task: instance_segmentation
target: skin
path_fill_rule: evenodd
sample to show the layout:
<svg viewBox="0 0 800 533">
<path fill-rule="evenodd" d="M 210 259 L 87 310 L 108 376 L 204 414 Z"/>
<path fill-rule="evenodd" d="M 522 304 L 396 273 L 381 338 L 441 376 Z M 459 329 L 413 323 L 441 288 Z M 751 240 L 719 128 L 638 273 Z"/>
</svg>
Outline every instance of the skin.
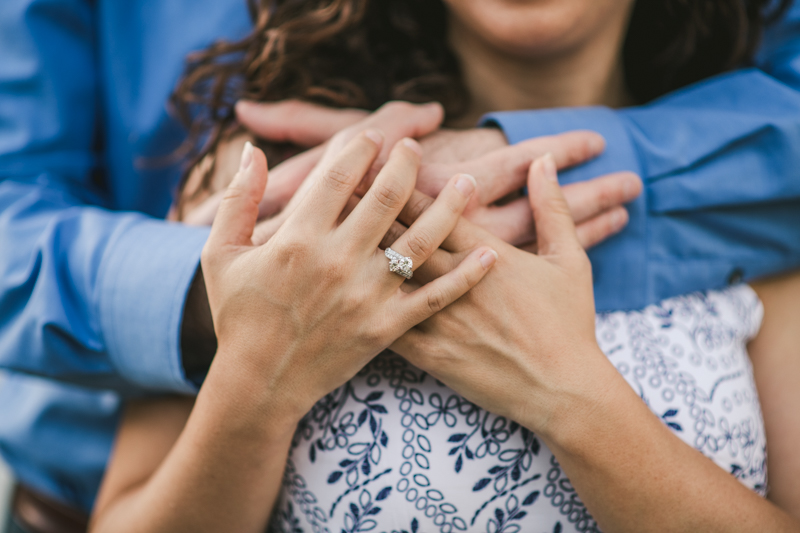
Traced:
<svg viewBox="0 0 800 533">
<path fill-rule="evenodd" d="M 529 165 L 536 158 L 549 152 L 555 156 L 559 169 L 580 164 L 601 154 L 606 144 L 601 135 L 586 131 L 576 131 L 554 136 L 535 138 L 509 147 L 502 133 L 495 129 L 477 129 L 462 131 L 436 129 L 444 117 L 440 105 L 416 106 L 400 102 L 390 102 L 377 113 L 384 119 L 373 123 L 387 133 L 389 141 L 417 132 L 424 153 L 417 184 L 418 190 L 435 197 L 450 177 L 457 173 L 469 173 L 478 179 L 478 191 L 465 209 L 464 216 L 507 242 L 517 245 L 532 243 L 535 231 L 528 201 L 520 198 L 503 206 L 495 205 L 496 201 L 524 187 Z M 266 219 L 258 226 L 259 239 L 266 241 L 292 210 L 291 200 L 331 137 L 337 133 L 370 119 L 369 113 L 356 110 L 333 110 L 302 102 L 285 102 L 277 104 L 259 104 L 239 101 L 237 112 L 240 121 L 256 136 L 279 142 L 289 142 L 314 148 L 277 166 L 260 205 L 259 217 Z M 587 248 L 620 231 L 628 222 L 628 213 L 622 205 L 637 198 L 642 189 L 641 180 L 632 172 L 619 172 L 565 187 L 564 193 L 571 207 L 576 208 L 579 239 Z M 204 162 L 195 169 L 183 191 L 187 212 L 184 221 L 189 224 L 210 225 L 224 190 L 235 171 L 234 153 L 239 153 L 249 136 L 243 135 L 224 144 L 217 158 L 211 189 L 199 195 L 194 194 L 205 168 Z M 416 121 L 423 125 L 414 130 L 408 124 Z M 362 195 L 365 186 L 356 191 Z M 386 158 L 382 155 L 377 166 Z"/>
<path fill-rule="evenodd" d="M 97 500 L 91 531 L 262 531 L 279 490 L 284 464 L 297 422 L 321 397 L 348 381 L 371 359 L 411 327 L 454 301 L 475 285 L 496 262 L 495 251 L 479 246 L 451 272 L 411 293 L 401 290 L 402 276 L 374 276 L 387 265 L 378 245 L 413 192 L 421 151 L 417 142 L 407 138 L 392 147 L 387 162 L 364 198 L 344 219 L 341 215 L 352 194 L 381 151 L 384 141 L 377 129 L 358 134 L 313 175 L 310 188 L 289 219 L 267 243 L 257 246 L 251 241 L 268 174 L 264 154 L 247 144 L 242 156 L 241 167 L 224 196 L 201 258 L 220 349 L 183 430 L 167 432 L 155 444 L 178 438 L 165 457 L 147 453 L 135 468 L 158 466 L 145 480 L 130 478 L 135 466 L 120 452 L 131 448 L 121 439 L 113 464 L 123 464 L 120 475 L 113 466 Z M 422 265 L 431 253 L 447 254 L 437 248 L 454 226 L 475 188 L 474 177 L 459 175 L 453 177 L 431 209 L 414 222 L 395 247 Z M 156 424 L 180 421 L 180 406 L 170 405 L 155 419 Z M 423 236 L 431 241 L 430 253 L 412 245 Z M 138 423 L 150 425 L 146 414 Z M 197 509 L 189 518 L 185 509 Z M 275 317 L 264 325 L 263 316 Z"/>
<path fill-rule="evenodd" d="M 620 50 L 634 2 L 627 0 L 445 0 L 449 13 L 449 42 L 460 61 L 464 78 L 472 99 L 471 108 L 457 126 L 471 126 L 484 114 L 491 111 L 591 105 L 623 106 L 632 102 L 625 86 Z"/>
<path fill-rule="evenodd" d="M 382 346 L 388 346 L 482 407 L 513 419 L 539 435 L 553 451 L 584 502 L 605 531 L 800 531 L 800 522 L 791 516 L 800 506 L 791 482 L 799 474 L 783 424 L 795 425 L 791 415 L 800 405 L 795 395 L 779 395 L 775 369 L 792 357 L 800 341 L 786 326 L 797 317 L 800 286 L 795 276 L 757 286 L 765 306 L 764 330 L 754 342 L 754 367 L 765 406 L 782 405 L 784 410 L 764 416 L 772 454 L 769 466 L 787 470 L 777 481 L 769 501 L 763 500 L 671 433 L 643 404 L 602 353 L 595 340 L 591 270 L 573 221 L 576 209 L 568 204 L 556 182 L 557 163 L 551 155 L 536 159 L 525 174 L 539 255 L 519 250 L 464 218 L 430 224 L 427 234 L 413 224 L 442 217 L 428 214 L 456 195 L 446 187 L 435 202 L 421 191 L 412 191 L 416 167 L 393 193 L 377 180 L 359 203 L 351 198 L 361 177 L 372 174 L 354 150 L 357 172 L 320 173 L 331 182 L 326 190 L 317 185 L 323 177 L 311 180 L 281 227 L 256 246 L 253 232 L 266 178 L 266 164 L 257 158 L 261 174 L 240 174 L 221 201 L 203 263 L 220 349 L 196 403 L 182 399 L 155 401 L 132 406 L 122 426 L 93 517 L 92 531 L 254 531 L 262 531 L 276 495 L 294 424 L 317 399 L 355 373 Z M 627 100 L 618 70 L 619 43 L 632 2 L 605 0 L 449 0 L 454 30 L 450 40 L 463 62 L 470 90 L 478 96 L 475 110 L 595 103 L 617 105 Z M 376 257 L 377 244 L 398 246 L 401 252 L 427 259 L 403 292 L 398 285 L 361 292 L 358 284 L 375 283 L 375 272 L 385 271 L 385 258 Z M 371 229 L 369 238 L 344 239 L 335 250 L 350 250 L 349 263 L 359 265 L 356 283 L 333 265 L 335 284 L 328 272 L 327 240 L 318 235 L 331 230 L 352 235 Z M 400 324 L 389 324 L 380 306 L 394 298 L 410 298 L 427 289 L 427 294 Z M 434 284 L 455 278 L 470 281 L 449 292 L 431 290 Z M 312 198 L 320 202 L 334 195 L 336 206 L 303 208 Z M 502 87 L 480 93 L 488 71 Z M 295 268 L 268 275 L 266 265 L 290 264 Z M 591 69 L 585 60 L 594 49 L 603 68 Z M 486 246 L 500 255 L 489 273 L 480 259 L 496 256 Z M 312 221 L 319 212 L 327 217 L 322 229 Z M 453 155 L 437 164 L 464 164 Z M 466 210 L 466 198 L 449 215 Z M 359 269 L 375 258 L 374 271 Z M 355 284 L 347 297 L 337 289 Z M 484 194 L 478 175 L 474 194 Z M 373 146 L 372 163 L 383 158 Z M 364 223 L 347 225 L 368 212 Z M 525 78 L 525 65 L 538 75 Z M 556 57 L 570 68 L 555 68 Z M 496 65 L 480 64 L 501 56 Z"/>
</svg>

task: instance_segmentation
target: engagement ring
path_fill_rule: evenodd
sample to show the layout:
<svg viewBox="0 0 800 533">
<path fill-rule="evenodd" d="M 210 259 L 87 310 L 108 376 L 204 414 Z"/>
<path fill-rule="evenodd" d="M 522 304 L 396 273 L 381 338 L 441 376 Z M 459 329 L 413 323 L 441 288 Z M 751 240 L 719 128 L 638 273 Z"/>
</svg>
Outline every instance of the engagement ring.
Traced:
<svg viewBox="0 0 800 533">
<path fill-rule="evenodd" d="M 413 263 L 411 258 L 403 256 L 390 248 L 386 248 L 385 253 L 386 257 L 390 260 L 389 268 L 390 272 L 400 275 L 407 279 L 411 279 L 413 275 L 412 269 Z"/>
</svg>

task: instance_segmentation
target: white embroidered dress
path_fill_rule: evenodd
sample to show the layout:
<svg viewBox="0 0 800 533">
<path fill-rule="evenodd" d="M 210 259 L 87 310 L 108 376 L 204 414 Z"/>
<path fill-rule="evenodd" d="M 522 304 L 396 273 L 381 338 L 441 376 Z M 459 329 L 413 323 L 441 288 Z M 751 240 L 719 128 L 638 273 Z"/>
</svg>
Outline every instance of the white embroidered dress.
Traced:
<svg viewBox="0 0 800 533">
<path fill-rule="evenodd" d="M 542 533 L 600 531 L 552 454 L 534 434 L 515 423 L 482 410 L 393 353 L 385 351 L 345 386 L 321 400 L 300 424 L 288 460 L 281 499 L 273 515 L 270 531 L 329 533 L 380 532 L 432 532 Z M 766 489 L 764 426 L 745 343 L 759 331 L 763 310 L 751 288 L 743 285 L 725 290 L 673 298 L 641 311 L 600 314 L 596 320 L 596 335 L 601 348 L 635 391 L 675 434 L 762 496 Z"/>
</svg>

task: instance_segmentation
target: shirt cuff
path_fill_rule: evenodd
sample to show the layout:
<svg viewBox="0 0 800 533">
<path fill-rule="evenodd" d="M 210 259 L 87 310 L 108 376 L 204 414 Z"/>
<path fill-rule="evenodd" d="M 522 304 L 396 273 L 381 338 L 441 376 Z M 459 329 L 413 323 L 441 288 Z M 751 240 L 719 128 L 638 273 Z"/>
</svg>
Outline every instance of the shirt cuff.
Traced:
<svg viewBox="0 0 800 533">
<path fill-rule="evenodd" d="M 601 134 L 606 140 L 606 149 L 602 155 L 581 165 L 559 172 L 559 181 L 562 185 L 589 180 L 596 177 L 618 171 L 631 171 L 641 175 L 641 161 L 624 119 L 619 112 L 603 107 L 586 107 L 546 110 L 492 113 L 481 120 L 484 125 L 494 123 L 502 129 L 511 144 L 541 136 L 553 135 L 575 130 L 591 130 Z M 587 251 L 592 262 L 596 309 L 602 311 L 645 307 L 647 302 L 645 298 L 647 283 L 646 273 L 647 247 L 641 244 L 647 242 L 648 221 L 647 210 L 647 190 L 641 196 L 627 206 L 630 220 L 625 230 Z"/>
<path fill-rule="evenodd" d="M 605 138 L 607 147 L 603 154 L 587 163 L 560 173 L 560 180 L 562 184 L 589 179 L 607 173 L 626 170 L 641 174 L 641 163 L 625 123 L 619 112 L 605 107 L 580 107 L 491 113 L 483 117 L 480 122 L 481 126 L 494 125 L 502 129 L 510 144 L 514 144 L 536 137 L 554 135 L 575 130 L 589 130 L 599 133 Z"/>
<path fill-rule="evenodd" d="M 200 255 L 211 229 L 203 227 L 195 227 L 137 216 L 122 224 L 105 255 L 100 268 L 98 308 L 103 332 L 110 359 L 122 377 L 145 389 L 183 393 L 195 393 L 198 387 L 184 376 L 181 357 L 180 336 L 185 301 L 188 290 L 199 263 Z"/>
</svg>

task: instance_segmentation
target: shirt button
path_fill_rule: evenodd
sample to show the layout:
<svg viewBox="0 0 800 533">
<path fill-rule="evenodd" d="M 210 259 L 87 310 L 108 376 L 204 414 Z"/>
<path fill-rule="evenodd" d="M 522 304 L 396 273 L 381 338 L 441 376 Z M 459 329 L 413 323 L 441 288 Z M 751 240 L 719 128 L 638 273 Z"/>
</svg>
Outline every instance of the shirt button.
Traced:
<svg viewBox="0 0 800 533">
<path fill-rule="evenodd" d="M 738 284 L 742 282 L 744 277 L 744 272 L 742 268 L 738 267 L 732 270 L 728 277 L 727 281 L 728 285 L 734 285 Z"/>
</svg>

